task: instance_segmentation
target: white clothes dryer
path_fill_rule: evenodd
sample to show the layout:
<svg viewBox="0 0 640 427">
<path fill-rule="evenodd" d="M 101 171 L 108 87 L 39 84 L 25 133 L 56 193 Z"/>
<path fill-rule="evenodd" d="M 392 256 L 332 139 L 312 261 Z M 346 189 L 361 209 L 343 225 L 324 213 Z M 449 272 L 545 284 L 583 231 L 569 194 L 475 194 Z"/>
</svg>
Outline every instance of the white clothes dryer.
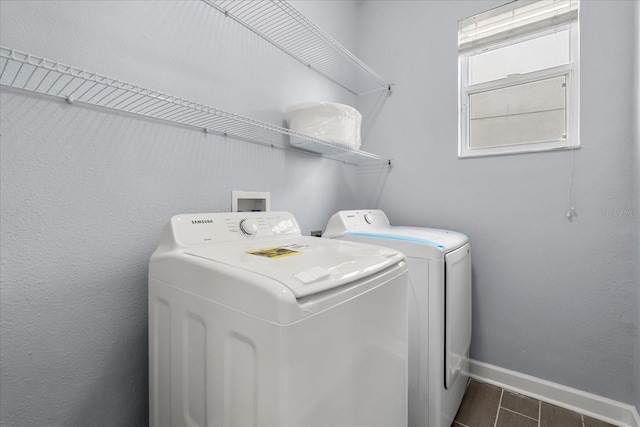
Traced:
<svg viewBox="0 0 640 427">
<path fill-rule="evenodd" d="M 407 330 L 406 305 L 408 276 L 404 257 L 400 252 L 384 247 L 303 236 L 293 215 L 281 212 L 185 214 L 173 217 L 163 230 L 159 246 L 149 261 L 149 292 L 150 426 L 346 426 L 407 426 Z"/>
<path fill-rule="evenodd" d="M 338 212 L 328 222 L 323 237 L 382 245 L 404 252 L 407 260 L 410 286 L 408 304 L 409 328 L 409 390 L 408 411 L 409 427 L 447 427 L 451 426 L 463 397 L 468 380 L 468 355 L 471 339 L 471 264 L 469 239 L 466 235 L 453 231 L 414 227 L 392 226 L 382 210 L 355 210 Z"/>
</svg>

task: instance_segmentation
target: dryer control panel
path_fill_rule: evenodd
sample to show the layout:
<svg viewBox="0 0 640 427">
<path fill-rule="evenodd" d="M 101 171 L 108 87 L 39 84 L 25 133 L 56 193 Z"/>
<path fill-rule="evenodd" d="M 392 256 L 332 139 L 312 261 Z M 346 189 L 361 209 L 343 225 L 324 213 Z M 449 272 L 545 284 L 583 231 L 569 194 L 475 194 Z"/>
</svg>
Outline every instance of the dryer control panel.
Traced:
<svg viewBox="0 0 640 427">
<path fill-rule="evenodd" d="M 349 211 L 341 211 L 335 214 L 330 220 L 323 236 L 334 237 L 337 235 L 341 235 L 346 231 L 362 231 L 380 227 L 385 228 L 390 226 L 388 218 L 382 210 L 351 210 Z"/>
<path fill-rule="evenodd" d="M 173 241 L 165 241 L 166 244 L 186 247 L 201 246 L 223 242 L 241 241 L 249 239 L 264 239 L 302 235 L 299 226 L 294 216 L 286 212 L 236 212 L 232 213 L 220 213 L 186 214 L 174 216 L 168 226 L 170 230 L 163 234 L 162 240 L 168 239 Z"/>
</svg>

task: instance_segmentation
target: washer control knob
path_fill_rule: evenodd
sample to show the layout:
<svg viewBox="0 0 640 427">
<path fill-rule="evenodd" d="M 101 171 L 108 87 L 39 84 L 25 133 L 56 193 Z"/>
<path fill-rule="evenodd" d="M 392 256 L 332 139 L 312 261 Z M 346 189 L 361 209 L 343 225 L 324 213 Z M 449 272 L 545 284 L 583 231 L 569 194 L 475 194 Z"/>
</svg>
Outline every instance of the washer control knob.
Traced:
<svg viewBox="0 0 640 427">
<path fill-rule="evenodd" d="M 249 219 L 242 219 L 239 224 L 239 227 L 242 232 L 247 235 L 251 235 L 255 234 L 258 230 L 258 225 L 256 221 Z"/>
<path fill-rule="evenodd" d="M 373 214 L 369 213 L 363 215 L 365 220 L 368 224 L 372 224 L 373 223 L 375 219 Z"/>
</svg>

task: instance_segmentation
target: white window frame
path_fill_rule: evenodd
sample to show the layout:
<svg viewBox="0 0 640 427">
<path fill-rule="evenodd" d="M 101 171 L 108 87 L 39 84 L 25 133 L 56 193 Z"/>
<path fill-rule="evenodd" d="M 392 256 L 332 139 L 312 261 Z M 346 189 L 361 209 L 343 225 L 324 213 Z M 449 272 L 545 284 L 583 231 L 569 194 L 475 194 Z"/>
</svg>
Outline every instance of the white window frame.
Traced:
<svg viewBox="0 0 640 427">
<path fill-rule="evenodd" d="M 536 152 L 563 149 L 574 149 L 580 147 L 579 126 L 579 21 L 547 29 L 487 46 L 481 46 L 475 49 L 459 53 L 459 119 L 458 158 L 464 158 Z M 500 89 L 559 76 L 565 76 L 566 80 L 565 103 L 565 121 L 566 137 L 552 141 L 518 143 L 496 146 L 471 148 L 469 130 L 470 124 L 469 99 L 471 95 L 491 90 Z M 570 55 L 569 64 L 540 70 L 525 74 L 510 75 L 505 78 L 472 85 L 469 84 L 469 59 L 475 55 L 492 50 L 501 48 L 564 30 L 569 30 L 570 48 Z"/>
</svg>

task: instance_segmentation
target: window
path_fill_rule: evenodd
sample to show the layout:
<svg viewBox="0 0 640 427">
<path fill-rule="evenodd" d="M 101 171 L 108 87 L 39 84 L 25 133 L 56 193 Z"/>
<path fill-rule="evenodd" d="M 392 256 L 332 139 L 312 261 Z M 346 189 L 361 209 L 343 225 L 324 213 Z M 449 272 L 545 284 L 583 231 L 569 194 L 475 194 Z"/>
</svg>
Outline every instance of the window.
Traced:
<svg viewBox="0 0 640 427">
<path fill-rule="evenodd" d="M 458 25 L 459 72 L 459 158 L 579 147 L 579 31 L 578 18 L 579 0 L 516 0 L 499 7 L 460 21 Z"/>
</svg>

